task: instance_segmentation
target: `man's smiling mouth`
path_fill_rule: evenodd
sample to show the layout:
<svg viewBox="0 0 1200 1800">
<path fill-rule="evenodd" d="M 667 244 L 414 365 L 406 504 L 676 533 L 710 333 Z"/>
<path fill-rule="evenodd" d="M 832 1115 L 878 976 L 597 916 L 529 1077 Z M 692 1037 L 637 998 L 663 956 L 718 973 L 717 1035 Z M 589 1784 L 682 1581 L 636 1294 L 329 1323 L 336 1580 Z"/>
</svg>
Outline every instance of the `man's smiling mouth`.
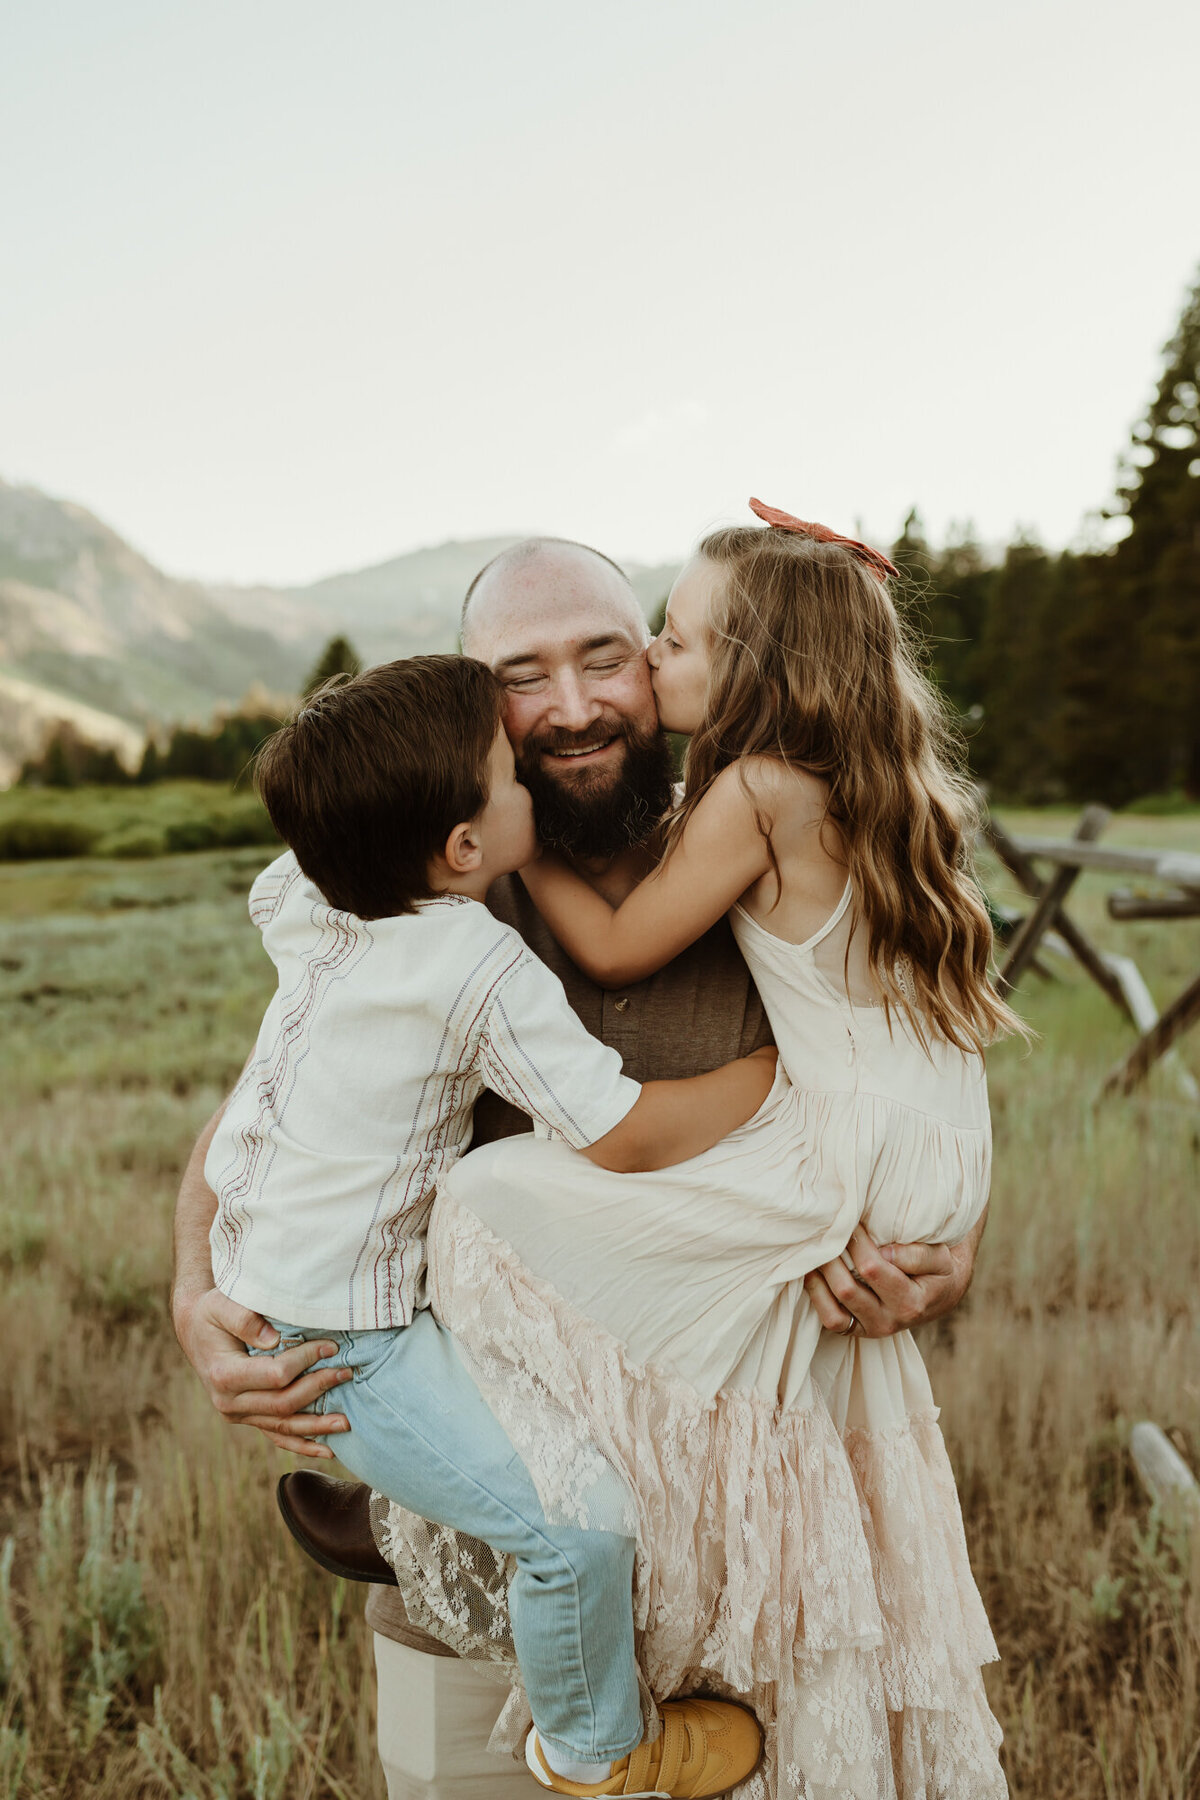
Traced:
<svg viewBox="0 0 1200 1800">
<path fill-rule="evenodd" d="M 547 749 L 542 753 L 555 759 L 576 759 L 595 754 L 606 749 L 613 743 L 617 741 L 615 736 L 596 743 L 568 749 Z"/>
</svg>

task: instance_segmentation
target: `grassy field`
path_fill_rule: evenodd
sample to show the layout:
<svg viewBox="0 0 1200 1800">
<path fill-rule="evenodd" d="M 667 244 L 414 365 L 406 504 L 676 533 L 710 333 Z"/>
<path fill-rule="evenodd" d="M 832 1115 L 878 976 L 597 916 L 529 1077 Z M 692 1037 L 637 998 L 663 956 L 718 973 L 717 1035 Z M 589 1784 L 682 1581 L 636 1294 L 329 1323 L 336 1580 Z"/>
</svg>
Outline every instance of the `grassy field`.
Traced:
<svg viewBox="0 0 1200 1800">
<path fill-rule="evenodd" d="M 103 859 L 142 860 L 167 854 L 252 845 L 273 845 L 277 840 L 262 805 L 246 780 L 234 785 L 214 781 L 174 780 L 144 786 L 82 786 L 68 789 L 15 787 L 0 792 L 0 861 L 41 860 L 93 855 Z"/>
<path fill-rule="evenodd" d="M 271 982 L 243 904 L 249 881 L 268 853 L 253 847 L 143 861 L 85 859 L 0 865 L 0 1124 L 7 1149 L 0 1240 L 8 1363 L 0 1409 L 0 1672 L 0 1799 L 139 1795 L 218 1800 L 382 1795 L 373 1753 L 373 1691 L 360 1597 L 306 1565 L 277 1522 L 270 1489 L 286 1458 L 219 1422 L 177 1352 L 166 1316 L 170 1215 L 179 1173 L 194 1135 L 240 1067 Z M 1069 966 L 1054 983 L 1030 982 L 1021 1003 L 1041 1037 L 1031 1051 L 1006 1045 L 992 1063 L 997 1152 L 992 1218 L 970 1301 L 925 1343 L 959 1481 L 974 1562 L 1005 1659 L 988 1683 L 1006 1732 L 1009 1781 L 1020 1800 L 1188 1797 L 1200 1792 L 1200 1583 L 1186 1543 L 1154 1520 L 1132 1477 L 1124 1441 L 1129 1421 L 1156 1418 L 1200 1464 L 1200 1120 L 1162 1072 L 1139 1097 L 1094 1113 L 1091 1096 L 1131 1035 L 1110 1004 Z M 1135 955 L 1160 1001 L 1200 965 L 1200 923 L 1113 925 L 1103 912 L 1104 880 L 1087 876 L 1072 909 L 1105 945 Z M 1111 840 L 1200 850 L 1200 816 L 1119 820 Z M 1061 831 L 1070 817 L 1006 815 L 1015 828 Z M 1200 1032 L 1183 1053 L 1200 1073 Z"/>
</svg>

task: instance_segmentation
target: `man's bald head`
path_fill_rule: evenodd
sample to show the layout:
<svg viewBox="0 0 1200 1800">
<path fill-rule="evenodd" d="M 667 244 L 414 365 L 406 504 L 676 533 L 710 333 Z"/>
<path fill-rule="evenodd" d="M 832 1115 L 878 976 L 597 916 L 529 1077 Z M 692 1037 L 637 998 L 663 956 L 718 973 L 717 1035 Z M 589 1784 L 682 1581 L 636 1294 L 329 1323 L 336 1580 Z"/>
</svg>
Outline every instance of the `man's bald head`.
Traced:
<svg viewBox="0 0 1200 1800">
<path fill-rule="evenodd" d="M 512 632 L 536 624 L 543 628 L 554 617 L 586 612 L 594 620 L 619 619 L 643 646 L 649 637 L 644 615 L 626 575 L 615 562 L 594 548 L 571 540 L 540 537 L 523 540 L 498 554 L 480 570 L 468 588 L 462 609 L 461 635 L 464 652 L 494 664 L 509 644 Z"/>
<path fill-rule="evenodd" d="M 514 751 L 519 778 L 530 789 L 540 840 L 568 853 L 600 859 L 645 842 L 669 807 L 671 792 L 670 750 L 659 728 L 646 656 L 649 634 L 644 614 L 623 571 L 600 552 L 570 540 L 537 538 L 513 546 L 488 563 L 468 589 L 462 624 L 463 652 L 489 664 L 505 689 L 504 723 Z"/>
</svg>

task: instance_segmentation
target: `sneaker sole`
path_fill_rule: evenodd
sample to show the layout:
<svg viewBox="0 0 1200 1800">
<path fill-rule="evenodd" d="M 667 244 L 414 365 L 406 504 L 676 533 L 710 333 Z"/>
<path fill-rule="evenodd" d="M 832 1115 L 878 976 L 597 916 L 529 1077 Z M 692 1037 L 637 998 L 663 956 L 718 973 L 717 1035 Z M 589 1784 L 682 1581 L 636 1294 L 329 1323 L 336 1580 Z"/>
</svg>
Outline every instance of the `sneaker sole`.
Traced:
<svg viewBox="0 0 1200 1800">
<path fill-rule="evenodd" d="M 526 1763 L 533 1777 L 544 1791 L 551 1793 L 558 1792 L 546 1782 L 542 1768 L 534 1748 L 534 1731 L 530 1730 L 526 1736 L 524 1751 Z M 664 1790 L 635 1790 L 626 1795 L 615 1796 L 613 1800 L 671 1800 Z"/>
</svg>

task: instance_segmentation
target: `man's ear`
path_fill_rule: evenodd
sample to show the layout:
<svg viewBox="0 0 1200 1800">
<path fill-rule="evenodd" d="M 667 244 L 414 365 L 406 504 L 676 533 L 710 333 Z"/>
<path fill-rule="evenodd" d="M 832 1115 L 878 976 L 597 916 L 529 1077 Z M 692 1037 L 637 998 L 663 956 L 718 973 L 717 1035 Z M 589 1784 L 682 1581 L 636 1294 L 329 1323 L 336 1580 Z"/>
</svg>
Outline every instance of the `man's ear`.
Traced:
<svg viewBox="0 0 1200 1800">
<path fill-rule="evenodd" d="M 452 877 L 471 874 L 480 867 L 482 860 L 482 850 L 473 822 L 464 822 L 455 826 L 447 839 L 442 855 L 442 859 Z"/>
</svg>

